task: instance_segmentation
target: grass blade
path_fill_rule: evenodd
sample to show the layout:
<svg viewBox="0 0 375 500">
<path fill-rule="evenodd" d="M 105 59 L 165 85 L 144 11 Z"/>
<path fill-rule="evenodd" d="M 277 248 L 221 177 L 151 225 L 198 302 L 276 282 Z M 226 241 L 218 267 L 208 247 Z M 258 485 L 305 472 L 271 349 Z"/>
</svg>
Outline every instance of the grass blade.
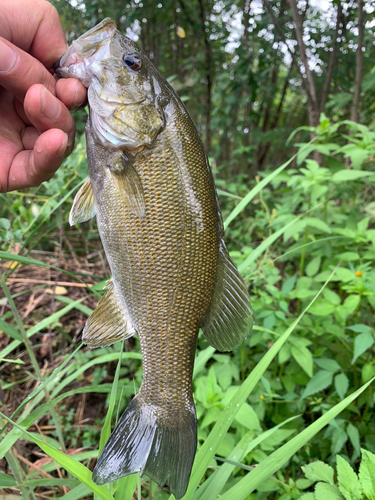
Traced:
<svg viewBox="0 0 375 500">
<path fill-rule="evenodd" d="M 36 438 L 26 431 L 24 431 L 32 441 L 36 444 L 49 456 L 90 489 L 93 493 L 97 495 L 103 500 L 115 500 L 106 486 L 99 486 L 94 483 L 91 478 L 92 474 L 91 471 L 82 464 L 73 458 L 64 454 L 46 443 Z M 0 414 L 3 418 L 20 430 L 22 430 L 16 423 L 1 413 Z"/>
<path fill-rule="evenodd" d="M 38 266 L 50 268 L 65 274 L 73 278 L 81 283 L 85 285 L 86 289 L 95 294 L 99 298 L 101 298 L 101 294 L 96 291 L 94 287 L 89 286 L 82 280 L 79 277 L 72 273 L 63 269 L 50 265 L 38 260 L 23 256 L 3 251 L 0 251 L 0 259 L 2 259 L 17 262 L 24 264 L 38 265 Z"/>
<path fill-rule="evenodd" d="M 77 300 L 66 306 L 60 310 L 48 317 L 43 320 L 26 331 L 26 334 L 28 338 L 48 327 L 51 324 L 56 321 L 62 316 L 68 312 L 85 299 L 85 297 Z M 15 349 L 23 342 L 16 340 L 14 340 L 6 347 L 0 352 L 0 358 L 5 358 Z"/>
<path fill-rule="evenodd" d="M 224 225 L 226 229 L 232 221 L 242 212 L 254 197 L 282 171 L 297 157 L 297 154 L 301 154 L 302 151 L 311 145 L 312 141 L 309 142 L 287 161 L 257 184 L 238 204 L 232 211 L 226 219 Z"/>
<path fill-rule="evenodd" d="M 332 408 L 312 424 L 257 465 L 257 467 L 223 495 L 221 496 L 221 500 L 245 500 L 251 492 L 252 492 L 264 481 L 278 470 L 288 460 L 314 436 L 353 401 L 375 380 L 375 376 L 359 389 Z"/>
<path fill-rule="evenodd" d="M 307 311 L 319 296 L 336 271 L 336 268 L 317 294 L 306 308 L 292 324 L 277 340 L 256 366 L 247 378 L 238 389 L 227 406 L 221 414 L 212 430 L 202 446 L 198 451 L 195 459 L 188 489 L 186 494 L 183 500 L 190 500 L 199 484 L 201 479 L 220 444 L 223 435 L 227 432 L 237 413 L 264 373 L 291 333 L 292 333 Z M 171 495 L 170 499 L 174 498 Z"/>
<path fill-rule="evenodd" d="M 111 422 L 116 400 L 118 383 L 119 379 L 123 350 L 124 344 L 124 340 L 121 345 L 121 351 L 120 351 L 114 379 L 113 381 L 108 410 L 103 427 L 100 438 L 99 449 L 99 454 L 102 451 L 111 434 Z"/>
<path fill-rule="evenodd" d="M 81 499 L 90 495 L 91 497 L 91 491 L 88 487 L 83 484 L 80 484 L 80 485 L 76 487 L 68 493 L 62 497 L 61 498 L 60 500 L 81 500 Z"/>
<path fill-rule="evenodd" d="M 117 487 L 115 496 L 115 500 L 132 500 L 134 492 L 135 492 L 137 484 L 138 474 L 133 474 L 128 476 L 124 477 L 117 481 Z"/>
<path fill-rule="evenodd" d="M 98 392 L 101 393 L 111 391 L 107 384 L 106 388 L 100 385 L 98 386 L 90 386 L 84 387 L 67 392 L 54 399 L 54 400 L 39 406 L 33 411 L 23 420 L 16 425 L 19 427 L 15 427 L 10 431 L 6 435 L 0 442 L 0 459 L 6 454 L 15 443 L 34 422 L 44 415 L 45 415 L 47 411 L 67 397 L 82 393 Z"/>
<path fill-rule="evenodd" d="M 242 273 L 246 270 L 248 266 L 256 260 L 267 248 L 283 234 L 286 230 L 300 219 L 305 214 L 301 214 L 301 215 L 291 221 L 283 227 L 272 234 L 268 237 L 255 249 L 251 253 L 245 260 L 238 268 L 239 272 Z"/>
<path fill-rule="evenodd" d="M 240 462 L 254 449 L 262 442 L 283 426 L 299 417 L 297 415 L 286 420 L 261 434 L 254 439 L 249 440 L 249 433 L 244 436 L 232 452 L 228 457 L 228 461 L 235 461 Z M 204 500 L 214 500 L 218 497 L 237 465 L 229 462 L 221 466 L 214 474 L 216 477 L 211 486 L 209 492 L 204 496 Z M 197 500 L 194 495 L 193 500 Z M 200 488 L 196 491 L 199 492 Z"/>
</svg>

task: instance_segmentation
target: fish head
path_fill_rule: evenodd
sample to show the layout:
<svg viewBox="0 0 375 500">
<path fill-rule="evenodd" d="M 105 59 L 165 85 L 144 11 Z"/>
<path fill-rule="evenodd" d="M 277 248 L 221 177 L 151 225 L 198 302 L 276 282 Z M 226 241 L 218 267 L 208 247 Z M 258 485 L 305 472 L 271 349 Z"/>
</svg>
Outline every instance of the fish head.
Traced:
<svg viewBox="0 0 375 500">
<path fill-rule="evenodd" d="M 53 67 L 58 77 L 75 78 L 88 88 L 88 99 L 90 108 L 91 130 L 98 140 L 105 146 L 115 148 L 122 148 L 136 151 L 151 145 L 164 126 L 165 120 L 163 109 L 168 101 L 169 85 L 160 84 L 160 75 L 139 46 L 132 40 L 119 32 L 111 19 L 107 18 L 96 26 L 75 40 Z"/>
</svg>

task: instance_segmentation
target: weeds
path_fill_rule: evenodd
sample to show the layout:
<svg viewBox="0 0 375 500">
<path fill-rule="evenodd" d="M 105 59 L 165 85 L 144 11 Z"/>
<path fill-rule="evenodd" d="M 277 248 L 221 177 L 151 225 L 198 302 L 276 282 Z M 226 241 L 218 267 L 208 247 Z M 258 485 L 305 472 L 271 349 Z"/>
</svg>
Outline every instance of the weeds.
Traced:
<svg viewBox="0 0 375 500">
<path fill-rule="evenodd" d="M 367 471 L 372 470 L 375 447 L 374 397 L 371 383 L 375 374 L 373 353 L 375 294 L 375 238 L 373 202 L 375 174 L 373 169 L 371 131 L 348 121 L 332 125 L 323 115 L 315 142 L 297 145 L 296 156 L 273 172 L 267 173 L 248 191 L 244 182 L 218 182 L 223 191 L 223 209 L 230 252 L 250 285 L 257 326 L 243 347 L 230 354 L 216 353 L 200 335 L 193 381 L 198 420 L 198 450 L 185 500 L 262 500 L 268 498 L 322 500 L 329 489 L 333 499 L 372 498 L 375 492 Z M 172 500 L 166 489 L 160 490 L 150 480 L 133 475 L 106 486 L 96 486 L 91 480 L 92 465 L 129 398 L 137 392 L 143 374 L 138 340 L 91 351 L 73 346 L 85 319 L 92 311 L 104 285 L 107 271 L 105 262 L 98 251 L 96 226 L 90 221 L 71 232 L 63 224 L 59 263 L 31 253 L 32 248 L 51 252 L 59 247 L 58 219 L 66 221 L 74 190 L 84 181 L 84 142 L 80 142 L 57 179 L 33 193 L 10 195 L 0 212 L 1 251 L 4 298 L 0 299 L 2 311 L 0 346 L 2 403 L 0 455 L 4 472 L 0 473 L 0 489 L 21 492 L 23 498 L 59 498 L 67 500 L 86 498 Z M 25 277 L 31 266 L 47 274 L 34 279 L 42 282 L 16 287 L 18 276 Z M 70 293 L 54 296 L 54 311 L 50 311 L 50 296 L 46 291 L 57 278 Z M 54 333 L 53 358 L 40 354 L 48 339 L 48 330 Z M 39 301 L 30 314 L 22 315 L 19 306 L 29 297 Z M 323 167 L 307 157 L 315 148 L 325 156 Z M 26 399 L 14 401 L 18 386 L 30 393 Z M 77 404 L 84 396 L 80 418 L 76 421 Z M 342 161 L 349 156 L 353 167 L 347 170 Z M 353 130 L 349 143 L 345 127 Z M 333 468 L 337 455 L 337 480 Z M 64 260 L 67 252 L 75 262 Z M 80 262 L 86 262 L 87 267 L 79 270 Z M 362 456 L 358 477 L 355 472 Z"/>
</svg>

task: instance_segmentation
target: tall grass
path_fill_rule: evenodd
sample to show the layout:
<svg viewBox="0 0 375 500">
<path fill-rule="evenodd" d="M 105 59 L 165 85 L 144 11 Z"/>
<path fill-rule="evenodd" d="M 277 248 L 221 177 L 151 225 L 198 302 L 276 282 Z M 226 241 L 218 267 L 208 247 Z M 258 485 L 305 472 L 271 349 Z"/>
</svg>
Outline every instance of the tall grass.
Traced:
<svg viewBox="0 0 375 500">
<path fill-rule="evenodd" d="M 0 488 L 19 488 L 24 499 L 36 499 L 35 488 L 65 486 L 71 490 L 59 497 L 65 500 L 77 500 L 93 494 L 96 499 L 111 500 L 124 500 L 141 499 L 141 481 L 137 475 L 129 476 L 109 485 L 98 486 L 92 482 L 90 469 L 81 462 L 96 458 L 109 436 L 118 405 L 121 362 L 127 359 L 141 359 L 141 354 L 108 349 L 97 350 L 94 356 L 85 354 L 80 345 L 68 356 L 61 359 L 61 364 L 47 376 L 43 376 L 34 355 L 30 340 L 35 334 L 52 325 L 71 309 L 78 309 L 88 315 L 93 311 L 81 304 L 83 298 L 75 301 L 62 296 L 63 307 L 30 328 L 25 328 L 18 313 L 4 276 L 1 283 L 16 322 L 15 326 L 1 320 L 0 327 L 12 340 L 0 353 L 0 360 L 7 360 L 19 346 L 23 345 L 27 349 L 33 367 L 36 387 L 10 417 L 0 411 L 0 458 L 5 456 L 13 475 L 0 474 Z M 288 419 L 254 438 L 251 433 L 246 433 L 236 445 L 223 464 L 210 474 L 206 474 L 234 419 L 288 338 L 295 330 L 305 313 L 320 295 L 331 278 L 333 273 L 306 308 L 273 344 L 255 367 L 242 382 L 220 415 L 205 441 L 197 452 L 188 489 L 183 500 L 216 500 L 219 496 L 223 500 L 244 500 L 269 477 L 280 469 L 288 460 L 367 388 L 372 383 L 372 379 L 333 407 L 292 439 L 268 456 L 233 485 L 227 487 L 235 468 L 247 468 L 240 463 L 246 455 L 260 445 L 264 440 L 293 419 Z M 81 452 L 73 457 L 66 452 L 58 412 L 59 405 L 67 398 L 73 395 L 99 392 L 108 394 L 108 410 L 98 446 L 99 450 Z M 32 469 L 26 472 L 13 448 L 19 438 L 34 443 L 53 460 L 40 468 L 46 474 L 62 466 L 68 473 L 62 478 L 40 476 Z M 77 380 L 89 369 L 113 361 L 118 362 L 113 384 L 90 385 L 63 392 L 69 384 Z M 240 214 L 260 190 L 266 186 L 290 163 L 291 159 L 265 178 L 241 200 L 226 220 L 226 227 Z M 300 218 L 297 218 L 274 233 L 249 255 L 240 268 L 243 272 Z M 57 429 L 58 441 L 40 436 L 27 430 L 48 412 Z M 47 267 L 42 261 L 1 251 L 0 258 L 8 261 Z M 197 355 L 194 373 L 195 378 L 215 353 L 214 348 L 208 347 Z M 100 295 L 94 287 L 87 287 L 90 293 Z M 80 277 L 67 273 L 77 281 L 85 283 Z M 155 486 L 150 485 L 150 492 L 155 491 Z"/>
</svg>

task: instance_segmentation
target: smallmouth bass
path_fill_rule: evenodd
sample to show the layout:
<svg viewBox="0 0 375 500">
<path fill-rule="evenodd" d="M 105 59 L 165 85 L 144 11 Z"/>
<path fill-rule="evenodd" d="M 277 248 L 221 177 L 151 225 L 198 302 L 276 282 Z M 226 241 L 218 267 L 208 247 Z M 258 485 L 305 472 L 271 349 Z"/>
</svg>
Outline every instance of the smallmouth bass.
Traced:
<svg viewBox="0 0 375 500">
<path fill-rule="evenodd" d="M 76 77 L 88 88 L 89 112 L 86 131 L 89 178 L 77 193 L 70 215 L 70 224 L 86 221 L 96 215 L 99 232 L 112 273 L 106 292 L 85 325 L 82 340 L 91 347 L 107 346 L 139 333 L 143 362 L 143 380 L 139 391 L 120 418 L 100 456 L 93 472 L 94 483 L 104 484 L 136 472 L 147 475 L 162 487 L 166 481 L 177 500 L 186 493 L 196 449 L 197 429 L 191 383 L 197 337 L 200 327 L 210 345 L 221 351 L 229 351 L 239 346 L 251 331 L 252 315 L 247 288 L 226 250 L 222 221 L 211 171 L 200 139 L 191 118 L 178 96 L 136 43 L 120 33 L 111 19 L 107 18 L 76 40 L 53 67 L 59 77 Z"/>
</svg>

